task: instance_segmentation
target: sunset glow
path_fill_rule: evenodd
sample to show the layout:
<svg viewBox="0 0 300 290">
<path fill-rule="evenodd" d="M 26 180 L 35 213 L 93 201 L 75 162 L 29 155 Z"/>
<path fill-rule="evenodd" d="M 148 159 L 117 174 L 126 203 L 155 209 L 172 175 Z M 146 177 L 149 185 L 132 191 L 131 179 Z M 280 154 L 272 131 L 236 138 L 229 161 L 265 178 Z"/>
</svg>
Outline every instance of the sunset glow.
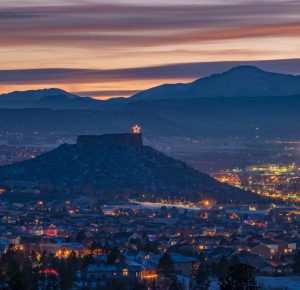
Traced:
<svg viewBox="0 0 300 290">
<path fill-rule="evenodd" d="M 1 68 L 0 75 L 1 87 L 0 94 L 16 90 L 34 89 L 48 87 L 57 87 L 86 96 L 104 98 L 130 96 L 136 92 L 164 82 L 189 81 L 233 66 L 237 62 L 245 63 L 251 61 L 274 60 L 283 60 L 299 58 L 300 38 L 300 24 L 299 20 L 300 2 L 291 0 L 265 0 L 261 1 L 237 0 L 224 1 L 214 0 L 184 1 L 184 7 L 181 1 L 117 0 L 111 5 L 109 1 L 95 0 L 61 1 L 55 0 L 45 6 L 45 1 L 3 0 L 0 4 L 0 19 L 1 43 L 0 50 Z M 288 63 L 284 66 L 271 62 L 258 63 L 264 68 L 279 72 L 300 73 L 298 69 Z"/>
</svg>

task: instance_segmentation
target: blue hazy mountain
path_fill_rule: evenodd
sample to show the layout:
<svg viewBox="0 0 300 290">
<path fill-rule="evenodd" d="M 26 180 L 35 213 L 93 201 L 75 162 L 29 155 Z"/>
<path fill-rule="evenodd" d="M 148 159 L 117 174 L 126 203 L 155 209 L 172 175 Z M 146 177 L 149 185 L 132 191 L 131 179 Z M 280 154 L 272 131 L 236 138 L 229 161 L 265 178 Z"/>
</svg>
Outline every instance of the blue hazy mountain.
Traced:
<svg viewBox="0 0 300 290">
<path fill-rule="evenodd" d="M 40 108 L 63 109 L 92 109 L 96 105 L 100 104 L 97 100 L 87 97 L 81 97 L 74 94 L 69 93 L 63 90 L 55 88 L 49 89 L 34 90 L 24 91 L 18 91 L 6 94 L 0 95 L 0 107 L 5 108 Z"/>
<path fill-rule="evenodd" d="M 120 107 L 132 102 L 144 100 L 177 99 L 186 99 L 212 97 L 273 97 L 277 96 L 282 97 L 296 95 L 300 94 L 300 76 L 275 73 L 265 71 L 253 66 L 239 66 L 222 73 L 202 78 L 190 83 L 168 84 L 161 85 L 138 93 L 128 99 L 120 98 L 115 100 L 101 101 L 86 97 L 81 97 L 64 91 L 60 89 L 51 89 L 35 90 L 20 92 L 14 92 L 7 94 L 0 95 L 0 107 L 5 108 L 40 108 L 63 109 L 96 109 Z"/>
<path fill-rule="evenodd" d="M 37 109 L 0 109 L 0 132 L 22 132 L 26 133 L 37 132 L 43 133 L 60 132 L 75 136 L 79 134 L 102 134 L 126 131 L 136 122 L 141 125 L 146 136 L 181 136 L 217 138 L 227 138 L 236 137 L 255 138 L 258 134 L 259 138 L 284 138 L 296 140 L 300 138 L 300 96 L 285 97 L 240 97 L 204 98 L 164 100 L 145 100 L 127 103 L 124 107 L 87 110 L 58 110 L 35 108 Z"/>
<path fill-rule="evenodd" d="M 84 98 L 56 89 L 22 92 L 17 92 L 0 96 L 0 131 L 25 132 L 39 132 L 43 133 L 59 131 L 76 135 L 81 134 L 101 134 L 125 131 L 135 123 L 141 124 L 146 135 L 158 136 L 188 136 L 216 138 L 239 137 L 254 138 L 258 135 L 263 138 L 277 138 L 300 139 L 300 81 L 299 76 L 286 75 L 266 72 L 255 67 L 243 66 L 234 68 L 226 72 L 201 79 L 189 84 L 181 84 L 167 85 L 144 91 L 130 98 L 105 101 L 99 101 L 89 98 Z"/>
<path fill-rule="evenodd" d="M 253 193 L 244 191 L 218 182 L 214 179 L 188 166 L 184 163 L 167 156 L 152 148 L 143 145 L 141 134 L 128 134 L 111 134 L 99 136 L 93 136 L 89 135 L 79 136 L 76 144 L 65 144 L 52 151 L 41 155 L 37 158 L 6 166 L 0 168 L 0 183 L 10 187 L 19 186 L 23 184 L 35 186 L 45 186 L 57 188 L 62 188 L 81 194 L 87 190 L 102 197 L 113 199 L 119 196 L 128 197 L 139 197 L 143 194 L 153 198 L 161 198 L 165 196 L 171 196 L 179 198 L 183 195 L 186 199 L 198 201 L 203 198 L 212 198 L 220 200 L 237 200 L 245 202 L 261 200 L 261 197 Z"/>
<path fill-rule="evenodd" d="M 81 97 L 64 91 L 60 89 L 51 89 L 35 90 L 20 92 L 14 92 L 7 94 L 0 95 L 0 107 L 5 108 L 39 108 L 62 109 L 96 109 L 119 108 L 133 102 L 147 100 L 153 101 L 167 99 L 184 99 L 220 97 L 284 97 L 300 94 L 300 76 L 289 75 L 276 73 L 267 72 L 253 66 L 239 66 L 222 73 L 202 78 L 190 83 L 166 84 L 143 91 L 136 94 L 128 99 L 120 98 L 114 100 L 102 101 L 97 100 L 87 97 Z"/>
<path fill-rule="evenodd" d="M 0 98 L 1 102 L 5 102 L 32 101 L 38 101 L 43 99 L 44 98 L 61 96 L 70 99 L 75 99 L 79 97 L 75 95 L 67 92 L 60 89 L 54 88 L 50 88 L 52 89 L 31 90 L 25 91 L 17 91 L 6 94 L 4 94 L 0 95 Z"/>
<path fill-rule="evenodd" d="M 166 84 L 143 91 L 138 93 L 131 98 L 134 100 L 147 100 L 170 99 L 184 99 L 206 97 L 253 97 L 288 96 L 300 94 L 300 76 L 296 76 L 276 73 L 267 72 L 256 67 L 252 66 L 241 66 L 230 69 L 226 72 L 212 75 L 208 77 L 202 78 L 190 83 Z"/>
</svg>

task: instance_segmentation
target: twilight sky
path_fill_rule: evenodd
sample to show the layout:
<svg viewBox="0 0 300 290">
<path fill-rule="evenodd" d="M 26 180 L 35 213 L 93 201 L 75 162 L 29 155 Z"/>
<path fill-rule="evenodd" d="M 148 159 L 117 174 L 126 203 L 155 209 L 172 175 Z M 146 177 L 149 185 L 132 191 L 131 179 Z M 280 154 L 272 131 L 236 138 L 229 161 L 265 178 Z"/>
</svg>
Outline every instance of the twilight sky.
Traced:
<svg viewBox="0 0 300 290">
<path fill-rule="evenodd" d="M 300 0 L 163 0 L 54 0 L 50 1 L 40 0 L 0 0 L 0 94 L 11 91 L 52 87 L 57 87 L 85 95 L 101 98 L 119 96 L 128 96 L 136 91 L 166 82 L 189 81 L 213 73 L 225 70 L 237 64 L 252 63 L 266 69 L 281 72 L 300 74 Z"/>
</svg>

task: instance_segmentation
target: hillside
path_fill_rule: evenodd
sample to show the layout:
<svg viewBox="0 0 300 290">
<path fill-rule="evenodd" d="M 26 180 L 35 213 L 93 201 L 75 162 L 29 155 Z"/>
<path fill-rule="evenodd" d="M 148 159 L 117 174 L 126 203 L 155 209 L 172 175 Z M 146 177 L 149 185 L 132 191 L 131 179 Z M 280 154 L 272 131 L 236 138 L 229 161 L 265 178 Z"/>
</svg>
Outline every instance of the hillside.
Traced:
<svg viewBox="0 0 300 290">
<path fill-rule="evenodd" d="M 181 136 L 190 132 L 181 126 L 146 108 L 140 108 L 136 110 L 135 108 L 125 108 L 121 110 L 63 110 L 41 109 L 0 109 L 0 132 L 22 132 L 25 134 L 30 134 L 33 132 L 38 132 L 41 134 L 55 132 L 64 133 L 75 137 L 80 134 L 103 134 L 121 131 L 125 131 L 136 123 L 142 124 L 144 132 L 148 135 L 165 136 Z"/>
<path fill-rule="evenodd" d="M 280 138 L 296 140 L 300 138 L 300 96 L 292 96 L 290 97 L 266 97 L 254 98 L 250 97 L 230 98 L 218 98 L 179 99 L 173 100 L 139 101 L 128 104 L 122 108 L 118 109 L 86 110 L 13 109 L 0 109 L 0 133 L 11 132 L 22 132 L 27 135 L 35 132 L 46 134 L 53 132 L 58 132 L 76 137 L 80 134 L 102 134 L 125 131 L 135 123 L 142 125 L 145 136 L 184 136 L 206 138 L 229 138 L 233 137 L 254 138 L 258 135 L 256 128 L 259 128 L 259 137 L 269 139 Z"/>
<path fill-rule="evenodd" d="M 91 109 L 95 106 L 100 104 L 102 102 L 86 97 L 80 97 L 74 94 L 72 94 L 60 89 L 53 88 L 51 89 L 31 90 L 27 91 L 18 91 L 0 95 L 0 108 L 39 108 L 62 109 Z"/>
<path fill-rule="evenodd" d="M 101 101 L 89 98 L 84 98 L 56 89 L 21 92 L 16 92 L 5 95 L 0 95 L 0 133 L 9 132 L 13 133 L 18 132 L 26 134 L 34 132 L 40 134 L 57 132 L 74 136 L 81 134 L 103 134 L 124 131 L 135 123 L 140 123 L 146 136 L 181 136 L 209 138 L 229 138 L 233 137 L 252 138 L 260 137 L 267 139 L 300 139 L 300 118 L 299 114 L 300 104 L 300 77 L 275 73 L 270 73 L 251 66 L 240 66 L 225 72 L 200 79 L 188 84 L 165 85 L 142 92 L 130 98 Z"/>
<path fill-rule="evenodd" d="M 138 197 L 142 194 L 159 198 L 169 196 L 174 198 L 183 196 L 191 200 L 198 200 L 205 197 L 220 200 L 239 200 L 245 202 L 260 200 L 258 195 L 225 185 L 179 161 L 166 156 L 150 147 L 144 146 L 141 134 L 114 134 L 99 136 L 85 136 L 79 137 L 77 143 L 72 145 L 65 144 L 50 152 L 42 155 L 34 159 L 0 168 L 0 181 L 2 185 L 11 186 L 24 183 L 37 186 L 50 185 L 59 188 L 72 189 L 81 192 L 88 189 L 101 196 L 109 196 L 112 200 L 118 196 L 133 197 Z"/>
<path fill-rule="evenodd" d="M 278 97 L 237 97 L 205 98 L 162 100 L 146 100 L 133 103 L 128 106 L 126 110 L 136 111 L 147 110 L 153 112 L 157 115 L 161 116 L 175 124 L 179 125 L 186 130 L 184 136 L 189 136 L 215 138 L 230 138 L 234 137 L 249 138 L 254 139 L 257 135 L 262 139 L 275 139 L 275 138 L 296 140 L 300 138 L 300 117 L 299 113 L 300 107 L 300 96 Z M 255 130 L 259 127 L 259 131 Z"/>
<path fill-rule="evenodd" d="M 300 76 L 287 75 L 283 74 L 267 72 L 256 67 L 252 66 L 239 66 L 222 73 L 199 79 L 193 82 L 184 84 L 166 84 L 143 91 L 133 96 L 132 99 L 137 100 L 179 99 L 207 97 L 255 97 L 288 96 L 300 94 Z"/>
</svg>

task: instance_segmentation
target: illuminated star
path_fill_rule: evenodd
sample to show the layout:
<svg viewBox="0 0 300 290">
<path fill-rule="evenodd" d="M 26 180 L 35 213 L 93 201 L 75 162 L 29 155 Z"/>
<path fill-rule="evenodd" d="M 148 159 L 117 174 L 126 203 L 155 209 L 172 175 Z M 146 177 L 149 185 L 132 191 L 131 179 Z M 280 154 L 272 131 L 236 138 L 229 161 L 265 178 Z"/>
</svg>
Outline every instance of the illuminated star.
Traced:
<svg viewBox="0 0 300 290">
<path fill-rule="evenodd" d="M 141 132 L 141 127 L 137 125 L 136 125 L 132 127 L 132 130 L 134 134 L 140 134 Z"/>
</svg>

